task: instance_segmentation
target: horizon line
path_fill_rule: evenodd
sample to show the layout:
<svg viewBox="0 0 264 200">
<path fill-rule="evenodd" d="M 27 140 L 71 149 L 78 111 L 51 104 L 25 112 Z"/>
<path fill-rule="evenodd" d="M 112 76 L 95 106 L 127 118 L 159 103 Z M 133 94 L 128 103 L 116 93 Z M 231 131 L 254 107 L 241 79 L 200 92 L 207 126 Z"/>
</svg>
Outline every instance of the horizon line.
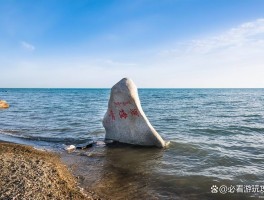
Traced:
<svg viewBox="0 0 264 200">
<path fill-rule="evenodd" d="M 138 87 L 138 89 L 264 89 L 264 87 L 158 87 L 160 88 L 152 87 Z M 2 88 L 1 86 L 0 90 L 5 89 L 111 89 L 111 87 L 107 88 L 109 87 L 86 87 L 88 88 L 84 87 L 4 87 Z"/>
</svg>

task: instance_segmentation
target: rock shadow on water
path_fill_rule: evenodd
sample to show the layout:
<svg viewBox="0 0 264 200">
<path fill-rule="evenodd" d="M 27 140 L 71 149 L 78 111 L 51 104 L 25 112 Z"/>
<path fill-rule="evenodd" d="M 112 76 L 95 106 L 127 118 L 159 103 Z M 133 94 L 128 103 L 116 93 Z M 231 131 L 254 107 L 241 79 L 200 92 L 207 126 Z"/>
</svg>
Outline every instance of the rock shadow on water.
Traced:
<svg viewBox="0 0 264 200">
<path fill-rule="evenodd" d="M 130 145 L 119 143 L 104 146 L 104 147 L 96 145 L 91 148 L 83 150 L 77 150 L 70 154 L 66 154 L 62 155 L 62 159 L 66 162 L 80 182 L 80 186 L 88 190 L 94 191 L 98 194 L 101 194 L 102 198 L 119 199 L 159 199 L 159 194 L 152 187 L 149 181 L 151 178 L 151 174 L 158 169 L 163 157 L 164 150 L 153 148 L 148 148 L 140 146 Z"/>
<path fill-rule="evenodd" d="M 158 199 L 158 194 L 153 189 L 149 183 L 150 176 L 158 167 L 161 160 L 163 156 L 164 151 L 151 147 L 148 148 L 140 146 L 134 145 L 130 145 L 122 143 L 112 143 L 107 145 L 105 149 L 104 165 L 102 167 L 102 173 L 100 177 L 100 181 L 95 186 L 95 191 L 109 197 L 113 199 Z"/>
</svg>

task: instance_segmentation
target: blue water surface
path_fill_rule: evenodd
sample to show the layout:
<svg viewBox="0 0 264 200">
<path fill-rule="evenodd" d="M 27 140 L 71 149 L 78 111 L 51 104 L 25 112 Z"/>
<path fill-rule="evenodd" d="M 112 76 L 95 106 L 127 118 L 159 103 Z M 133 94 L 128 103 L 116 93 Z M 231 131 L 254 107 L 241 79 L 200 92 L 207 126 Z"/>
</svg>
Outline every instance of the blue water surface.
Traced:
<svg viewBox="0 0 264 200">
<path fill-rule="evenodd" d="M 117 179 L 115 183 L 122 182 L 118 187 L 122 189 L 116 193 L 121 193 L 123 186 L 124 195 L 129 193 L 131 198 L 139 198 L 133 190 L 137 190 L 140 195 L 145 194 L 146 191 L 151 191 L 151 197 L 161 199 L 172 197 L 183 199 L 201 199 L 223 198 L 223 196 L 212 196 L 210 187 L 214 184 L 219 186 L 225 184 L 229 186 L 239 184 L 264 185 L 264 89 L 139 89 L 139 94 L 143 109 L 152 124 L 164 139 L 172 142 L 167 150 L 156 150 L 127 148 L 105 149 L 97 150 L 106 157 L 104 161 L 105 171 L 111 169 L 106 179 L 113 181 L 113 176 Z M 10 108 L 0 110 L 0 139 L 39 146 L 49 146 L 56 149 L 61 149 L 63 145 L 83 143 L 92 140 L 101 142 L 104 138 L 105 132 L 101 122 L 107 109 L 107 105 L 111 89 L 10 89 L 1 88 L 0 93 L 0 99 L 4 99 L 10 104 Z M 248 194 L 243 194 L 243 198 L 262 195 L 252 192 Z M 138 183 L 144 179 L 144 184 L 137 187 L 127 185 L 134 183 Z M 242 198 L 236 194 L 224 194 L 231 198 Z M 102 191 L 98 191 L 107 195 L 106 187 L 101 185 Z M 118 200 L 127 196 L 115 196 Z M 132 165 L 135 169 L 130 171 Z M 123 177 L 124 169 L 126 173 Z M 130 187 L 131 194 L 128 192 Z M 80 169 L 79 173 L 83 173 Z"/>
</svg>

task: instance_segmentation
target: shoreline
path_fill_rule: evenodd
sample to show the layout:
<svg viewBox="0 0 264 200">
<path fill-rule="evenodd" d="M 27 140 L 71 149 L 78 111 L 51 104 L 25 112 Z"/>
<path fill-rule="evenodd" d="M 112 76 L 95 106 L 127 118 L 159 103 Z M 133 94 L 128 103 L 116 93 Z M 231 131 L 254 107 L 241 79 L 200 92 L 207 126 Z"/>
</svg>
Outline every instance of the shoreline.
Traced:
<svg viewBox="0 0 264 200">
<path fill-rule="evenodd" d="M 0 142 L 0 199 L 71 199 L 75 200 L 90 199 L 102 199 L 93 192 L 84 191 L 83 189 L 78 186 L 79 184 L 76 179 L 65 164 L 61 160 L 60 156 L 53 152 L 38 150 L 30 146 L 1 141 Z"/>
</svg>

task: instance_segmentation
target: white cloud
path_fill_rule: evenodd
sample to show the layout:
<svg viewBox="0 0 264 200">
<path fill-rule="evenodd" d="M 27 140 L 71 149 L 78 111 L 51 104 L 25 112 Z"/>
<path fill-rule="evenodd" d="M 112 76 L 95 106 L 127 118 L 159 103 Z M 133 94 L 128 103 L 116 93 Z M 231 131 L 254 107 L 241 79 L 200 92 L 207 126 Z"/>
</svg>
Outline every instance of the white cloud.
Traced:
<svg viewBox="0 0 264 200">
<path fill-rule="evenodd" d="M 156 55 L 152 64 L 162 68 L 163 71 L 167 71 L 167 77 L 166 81 L 171 83 L 171 87 L 264 87 L 264 79 L 259 75 L 264 73 L 264 69 L 263 65 L 264 61 L 264 19 L 257 19 L 257 20 L 245 23 L 226 31 L 212 37 L 203 38 L 194 40 L 187 41 L 162 50 Z"/>
<path fill-rule="evenodd" d="M 193 53 L 200 54 L 214 53 L 216 51 L 221 51 L 234 48 L 249 47 L 260 48 L 264 48 L 264 19 L 258 19 L 251 22 L 244 23 L 237 27 L 231 29 L 216 36 L 197 40 L 193 40 L 184 43 L 178 44 L 175 48 L 161 51 L 159 55 L 173 55 L 178 56 L 180 55 Z"/>
<path fill-rule="evenodd" d="M 209 53 L 212 51 L 220 49 L 226 49 L 242 47 L 263 47 L 264 43 L 264 19 L 258 19 L 258 20 L 251 22 L 245 23 L 222 34 L 218 36 L 203 40 L 196 40 L 192 41 L 191 46 L 192 46 L 190 50 L 198 52 L 202 52 Z"/>
<path fill-rule="evenodd" d="M 20 43 L 23 49 L 27 50 L 28 51 L 34 51 L 35 50 L 35 46 L 32 46 L 34 45 L 27 43 L 29 42 L 21 41 Z"/>
</svg>

